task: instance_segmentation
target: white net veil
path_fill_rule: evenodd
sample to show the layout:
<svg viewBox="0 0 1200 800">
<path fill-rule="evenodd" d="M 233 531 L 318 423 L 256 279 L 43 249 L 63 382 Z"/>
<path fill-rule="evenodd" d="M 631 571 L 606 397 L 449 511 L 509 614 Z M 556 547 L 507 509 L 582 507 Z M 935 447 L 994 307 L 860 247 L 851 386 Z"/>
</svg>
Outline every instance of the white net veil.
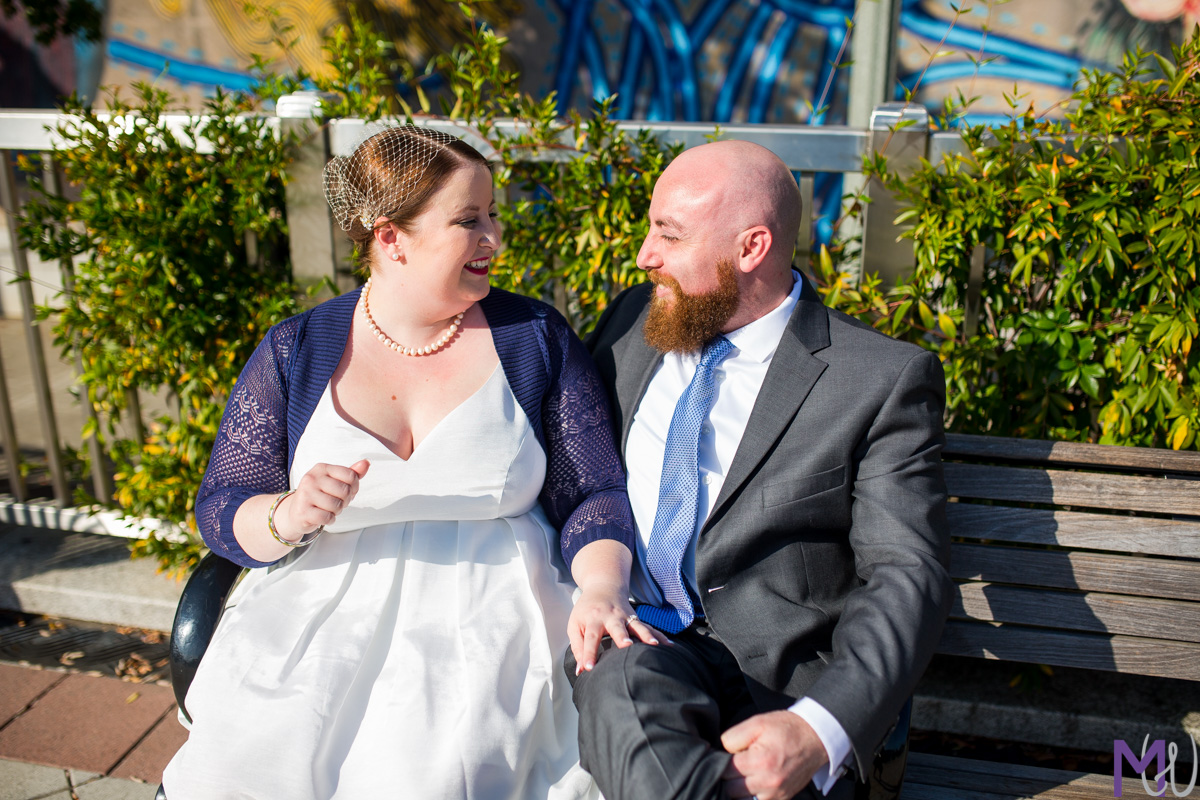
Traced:
<svg viewBox="0 0 1200 800">
<path fill-rule="evenodd" d="M 391 217 L 402 207 L 412 190 L 417 186 L 433 158 L 457 137 L 437 130 L 406 125 L 366 131 L 364 139 L 349 157 L 337 156 L 330 160 L 324 171 L 324 192 L 335 219 L 343 231 L 350 231 L 355 218 L 369 231 L 380 217 Z"/>
</svg>

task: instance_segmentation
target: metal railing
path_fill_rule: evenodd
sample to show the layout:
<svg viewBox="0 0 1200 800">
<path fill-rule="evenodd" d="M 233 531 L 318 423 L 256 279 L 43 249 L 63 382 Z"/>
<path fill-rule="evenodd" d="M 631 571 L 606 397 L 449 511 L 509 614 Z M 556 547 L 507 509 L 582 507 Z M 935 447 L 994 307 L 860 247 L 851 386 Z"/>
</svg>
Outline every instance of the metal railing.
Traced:
<svg viewBox="0 0 1200 800">
<path fill-rule="evenodd" d="M 72 283 L 72 264 L 43 265 L 21 249 L 16 231 L 20 207 L 13 167 L 14 150 L 52 153 L 62 142 L 55 131 L 68 119 L 53 112 L 0 111 L 0 202 L 8 218 L 10 264 L 0 263 L 5 279 L 0 281 L 0 317 L 16 317 L 14 306 L 19 306 L 27 346 L 30 375 L 11 378 L 0 357 L 0 441 L 7 469 L 10 497 L 0 496 L 0 521 L 62 526 L 62 514 L 12 514 L 12 507 L 30 508 L 19 461 L 20 433 L 23 427 L 13 416 L 11 393 L 34 393 L 53 497 L 39 506 L 66 509 L 71 499 L 61 451 L 59 428 L 40 329 L 35 324 L 35 285 L 45 299 Z M 933 160 L 964 146 L 957 132 L 931 132 L 928 115 L 922 107 L 889 102 L 874 109 L 868 129 L 835 126 L 721 125 L 722 138 L 753 140 L 777 153 L 798 176 L 804 206 L 799 249 L 804 253 L 812 248 L 814 176 L 820 172 L 859 174 L 865 154 L 885 146 L 891 168 L 905 172 L 923 157 Z M 306 130 L 297 157 L 290 167 L 286 198 L 294 278 L 300 283 L 331 279 L 346 289 L 351 279 L 345 269 L 349 243 L 333 223 L 323 196 L 321 173 L 326 161 L 334 155 L 348 155 L 363 135 L 363 120 L 335 119 L 312 134 L 312 115 L 319 98 L 307 92 L 283 98 L 268 129 L 274 133 Z M 863 215 L 863 268 L 891 281 L 913 268 L 912 243 L 897 240 L 899 230 L 892 224 L 898 210 L 892 197 L 877 183 L 869 182 L 863 190 L 870 200 Z M 649 130 L 661 141 L 689 147 L 705 143 L 714 131 L 713 123 L 621 122 L 624 131 Z M 98 465 L 93 470 L 92 493 L 103 502 L 111 497 L 111 481 Z M 421 121 L 430 125 L 482 143 L 468 128 L 450 121 Z M 45 185 L 53 191 L 59 186 L 52 159 L 46 159 Z M 92 465 L 106 463 L 95 437 L 88 438 Z M 167 125 L 181 128 L 193 118 L 187 115 L 167 115 Z M 535 156 L 547 160 L 572 157 L 569 151 Z M 514 133 L 517 125 L 507 121 L 497 126 Z M 95 418 L 95 409 L 85 408 L 85 414 Z M 80 392 L 83 404 L 88 405 L 87 392 Z M 197 146 L 201 153 L 208 148 L 202 140 Z"/>
</svg>

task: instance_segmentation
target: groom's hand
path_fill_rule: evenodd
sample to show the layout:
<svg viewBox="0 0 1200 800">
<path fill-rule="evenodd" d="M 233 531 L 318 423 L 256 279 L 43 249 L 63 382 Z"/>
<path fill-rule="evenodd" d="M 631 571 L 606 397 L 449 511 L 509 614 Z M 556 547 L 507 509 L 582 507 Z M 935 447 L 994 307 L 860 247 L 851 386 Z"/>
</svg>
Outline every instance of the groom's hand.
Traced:
<svg viewBox="0 0 1200 800">
<path fill-rule="evenodd" d="M 810 782 L 814 773 L 828 761 L 828 753 L 812 728 L 801 716 L 785 710 L 756 715 L 729 729 L 721 737 L 722 746 L 734 756 L 724 774 L 726 792 L 733 798 L 756 797 L 760 800 L 790 800 Z"/>
</svg>

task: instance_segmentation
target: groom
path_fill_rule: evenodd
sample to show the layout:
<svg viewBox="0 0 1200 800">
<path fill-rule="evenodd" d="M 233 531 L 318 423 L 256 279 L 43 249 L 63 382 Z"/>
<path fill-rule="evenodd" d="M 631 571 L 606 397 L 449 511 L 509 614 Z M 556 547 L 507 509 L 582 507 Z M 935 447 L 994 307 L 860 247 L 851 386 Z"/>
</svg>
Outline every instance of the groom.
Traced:
<svg viewBox="0 0 1200 800">
<path fill-rule="evenodd" d="M 668 635 L 671 645 L 618 644 L 575 680 L 582 761 L 609 800 L 750 797 L 778 800 L 816 791 L 835 798 L 853 794 L 847 769 L 862 775 L 934 652 L 950 602 L 944 484 L 940 463 L 945 380 L 934 354 L 891 339 L 823 305 L 812 285 L 789 266 L 801 215 L 798 187 L 784 164 L 768 150 L 747 142 L 725 141 L 686 150 L 666 169 L 654 188 L 647 236 L 637 257 L 649 280 L 614 299 L 588 342 L 611 397 L 639 537 L 631 584 L 637 612 L 628 626 L 650 625 Z"/>
</svg>

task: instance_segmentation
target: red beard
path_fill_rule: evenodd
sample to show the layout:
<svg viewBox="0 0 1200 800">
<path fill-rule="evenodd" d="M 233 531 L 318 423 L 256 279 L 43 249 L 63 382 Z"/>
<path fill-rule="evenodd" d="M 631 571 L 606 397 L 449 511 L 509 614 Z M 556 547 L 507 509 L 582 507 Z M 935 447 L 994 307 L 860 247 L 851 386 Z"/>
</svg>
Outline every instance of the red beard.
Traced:
<svg viewBox="0 0 1200 800">
<path fill-rule="evenodd" d="M 724 259 L 717 262 L 718 287 L 712 291 L 704 294 L 685 294 L 675 279 L 662 273 L 656 269 L 647 271 L 650 282 L 667 287 L 674 293 L 670 305 L 656 294 L 652 297 L 643 336 L 648 344 L 663 353 L 674 352 L 680 353 L 697 352 L 721 332 L 738 307 L 739 293 L 734 266 L 730 260 Z"/>
</svg>

